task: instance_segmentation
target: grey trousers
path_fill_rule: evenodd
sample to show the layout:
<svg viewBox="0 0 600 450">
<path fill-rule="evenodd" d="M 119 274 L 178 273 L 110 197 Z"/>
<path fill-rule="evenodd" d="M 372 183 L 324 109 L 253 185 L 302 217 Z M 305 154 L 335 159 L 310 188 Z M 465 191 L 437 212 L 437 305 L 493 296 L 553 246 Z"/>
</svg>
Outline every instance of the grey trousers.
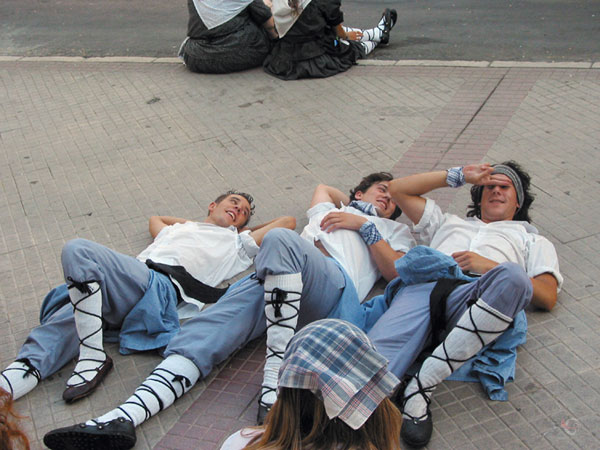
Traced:
<svg viewBox="0 0 600 450">
<path fill-rule="evenodd" d="M 116 252 L 102 245 L 83 239 L 75 239 L 68 242 L 63 248 L 61 258 L 65 279 L 68 285 L 68 278 L 78 282 L 97 281 L 100 285 L 102 293 L 102 314 L 106 327 L 119 329 L 125 316 L 143 296 L 148 285 L 151 271 L 145 264 L 130 256 Z M 43 324 L 33 329 L 20 349 L 17 359 L 27 358 L 40 372 L 43 379 L 53 374 L 79 354 L 79 341 L 75 324 L 72 305 L 68 304 L 57 311 Z"/>
<path fill-rule="evenodd" d="M 378 351 L 390 361 L 389 368 L 400 379 L 426 346 L 430 343 L 431 332 L 429 298 L 435 283 L 425 283 L 406 287 L 395 295 L 388 310 L 375 324 L 368 334 Z M 532 283 L 526 273 L 519 265 L 512 263 L 503 263 L 488 272 L 476 281 L 458 286 L 447 299 L 446 314 L 447 331 L 452 329 L 466 310 L 470 299 L 481 299 L 496 310 L 505 315 L 513 318 L 530 303 L 533 291 Z"/>
<path fill-rule="evenodd" d="M 316 320 L 327 317 L 337 304 L 345 286 L 344 275 L 333 260 L 324 256 L 312 243 L 306 241 L 293 231 L 285 229 L 275 229 L 267 232 L 255 261 L 256 269 L 256 277 L 246 279 L 242 282 L 232 286 L 218 302 L 183 324 L 180 332 L 171 340 L 164 353 L 165 357 L 175 353 L 194 361 L 203 376 L 207 376 L 216 365 L 225 359 L 234 351 L 264 333 L 266 326 L 264 291 L 260 281 L 268 275 L 275 275 L 301 273 L 303 285 L 298 323 L 298 329 L 307 324 Z"/>
</svg>

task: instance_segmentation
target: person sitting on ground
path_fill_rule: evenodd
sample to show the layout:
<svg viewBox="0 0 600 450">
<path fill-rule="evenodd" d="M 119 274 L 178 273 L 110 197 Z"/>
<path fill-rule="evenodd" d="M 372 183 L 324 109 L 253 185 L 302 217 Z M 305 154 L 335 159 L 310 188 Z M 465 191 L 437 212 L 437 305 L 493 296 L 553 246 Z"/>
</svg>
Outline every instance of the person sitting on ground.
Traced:
<svg viewBox="0 0 600 450">
<path fill-rule="evenodd" d="M 13 400 L 11 394 L 0 387 L 0 449 L 5 450 L 30 450 L 29 441 L 26 435 L 19 427 L 15 420 L 22 418 L 13 411 Z"/>
<path fill-rule="evenodd" d="M 378 25 L 374 28 L 366 30 L 344 27 L 340 0 L 273 0 L 272 11 L 276 29 L 280 39 L 276 42 L 262 65 L 267 73 L 285 80 L 328 77 L 347 70 L 359 59 L 364 58 L 379 44 L 388 44 L 390 31 L 397 21 L 397 14 L 395 10 L 386 9 Z"/>
<path fill-rule="evenodd" d="M 163 353 L 164 359 L 125 402 L 101 416 L 83 423 L 52 430 L 44 438 L 44 443 L 51 449 L 69 448 L 86 450 L 110 444 L 122 449 L 131 448 L 136 442 L 135 428 L 161 411 L 169 407 L 236 350 L 262 335 L 268 325 L 267 347 L 267 364 L 258 417 L 260 424 L 276 398 L 277 376 L 280 362 L 287 344 L 296 330 L 307 324 L 326 317 L 344 318 L 354 310 L 361 308 L 359 303 L 382 275 L 390 281 L 395 275 L 394 261 L 414 246 L 414 240 L 407 226 L 393 220 L 401 212 L 391 200 L 387 187 L 393 176 L 385 171 L 368 175 L 347 195 L 335 188 L 321 184 L 316 187 L 308 214 L 310 222 L 301 236 L 290 230 L 281 228 L 271 230 L 265 235 L 255 261 L 256 273 L 233 284 L 218 302 L 183 324 L 178 334 L 172 338 Z"/>
<path fill-rule="evenodd" d="M 511 324 L 516 315 L 530 303 L 535 307 L 550 310 L 554 307 L 563 278 L 560 274 L 556 250 L 549 240 L 539 235 L 536 228 L 530 224 L 529 208 L 533 200 L 530 190 L 530 177 L 516 162 L 508 161 L 498 165 L 479 164 L 408 176 L 390 181 L 390 190 L 393 198 L 415 225 L 415 232 L 423 243 L 453 259 L 463 271 L 480 276 L 474 281 L 465 283 L 460 280 L 443 279 L 439 281 L 400 287 L 395 281 L 385 290 L 389 307 L 368 333 L 377 349 L 390 361 L 390 370 L 401 379 L 427 344 L 435 348 L 409 383 L 400 400 L 403 413 L 402 437 L 406 443 L 414 447 L 422 447 L 428 443 L 432 434 L 431 397 L 434 388 L 484 347 L 500 336 Z M 441 211 L 434 201 L 421 196 L 435 189 L 448 186 L 458 187 L 470 183 L 472 203 L 465 219 Z M 432 336 L 440 338 L 432 342 Z"/>
<path fill-rule="evenodd" d="M 377 352 L 368 338 L 359 328 L 345 321 L 324 318 L 305 327 L 292 338 L 285 352 L 279 374 L 277 400 L 266 418 L 264 426 L 244 429 L 230 436 L 220 450 L 259 449 L 297 450 L 304 448 L 319 450 L 341 449 L 362 450 L 395 450 L 399 448 L 399 437 L 402 415 L 388 398 L 400 381 L 387 370 L 387 360 Z"/>
<path fill-rule="evenodd" d="M 189 19 L 187 37 L 180 46 L 179 55 L 189 70 L 200 73 L 230 73 L 260 66 L 270 50 L 270 40 L 277 37 L 270 9 L 270 0 L 188 0 Z"/>
<path fill-rule="evenodd" d="M 230 190 L 209 204 L 207 217 L 203 223 L 170 216 L 152 216 L 149 221 L 149 231 L 154 240 L 137 258 L 119 253 L 97 243 L 83 239 L 70 240 L 64 247 L 61 256 L 64 275 L 67 284 L 53 290 L 46 299 L 57 300 L 51 306 L 45 300 L 42 310 L 42 324 L 32 330 L 19 352 L 16 360 L 0 373 L 0 387 L 10 392 L 14 401 L 32 390 L 40 380 L 49 377 L 78 355 L 78 360 L 62 397 L 68 403 L 89 395 L 112 368 L 112 359 L 104 352 L 103 341 L 105 331 L 119 331 L 121 354 L 164 347 L 179 329 L 177 303 L 187 312 L 201 308 L 205 302 L 215 302 L 226 290 L 213 287 L 250 267 L 266 232 L 279 226 L 295 228 L 295 218 L 283 217 L 250 229 L 246 226 L 253 212 L 253 198 L 248 194 Z"/>
</svg>

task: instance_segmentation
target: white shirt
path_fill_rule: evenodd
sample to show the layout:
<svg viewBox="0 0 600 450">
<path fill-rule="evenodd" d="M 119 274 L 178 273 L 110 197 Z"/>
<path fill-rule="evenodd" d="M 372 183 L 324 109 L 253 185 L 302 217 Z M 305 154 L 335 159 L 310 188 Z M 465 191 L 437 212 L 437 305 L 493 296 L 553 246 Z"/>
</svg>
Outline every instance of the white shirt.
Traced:
<svg viewBox="0 0 600 450">
<path fill-rule="evenodd" d="M 173 225 L 164 227 L 155 238 L 152 244 L 138 255 L 137 259 L 143 262 L 150 258 L 153 262 L 176 266 L 183 266 L 190 275 L 203 283 L 213 287 L 245 270 L 252 264 L 254 256 L 258 253 L 259 247 L 250 235 L 250 230 L 239 233 L 234 226 L 224 227 L 208 223 L 188 221 L 182 224 L 178 223 Z M 182 320 L 202 308 L 203 303 L 186 296 L 182 289 L 178 288 L 183 300 L 194 307 L 179 305 L 185 309 L 179 311 L 179 315 Z M 178 283 L 171 278 L 173 282 Z"/>
<path fill-rule="evenodd" d="M 546 238 L 538 234 L 538 230 L 528 222 L 522 221 L 501 221 L 486 223 L 475 217 L 464 219 L 452 214 L 442 212 L 438 205 L 432 199 L 427 199 L 422 218 L 414 228 L 420 242 L 448 255 L 460 251 L 471 251 L 498 263 L 509 262 L 517 263 L 525 270 L 529 277 L 533 277 L 546 273 L 552 274 L 557 279 L 559 291 L 562 284 L 563 279 L 559 271 L 558 258 L 553 244 Z"/>
<path fill-rule="evenodd" d="M 252 438 L 257 435 L 261 434 L 265 431 L 262 429 L 242 429 L 229 436 L 226 441 L 222 445 L 220 450 L 240 450 L 247 446 Z"/>
<path fill-rule="evenodd" d="M 368 215 L 355 208 L 343 205 L 337 209 L 334 204 L 329 202 L 323 202 L 314 206 L 307 211 L 309 223 L 304 229 L 301 236 L 312 243 L 318 239 L 330 255 L 340 263 L 354 284 L 360 301 L 365 298 L 377 280 L 381 277 L 381 273 L 370 254 L 368 247 L 358 232 L 353 230 L 339 229 L 330 233 L 321 230 L 320 225 L 323 218 L 331 212 L 337 211 L 351 213 L 364 217 L 375 224 L 383 239 L 396 251 L 407 252 L 416 244 L 407 225 L 392 220 Z"/>
</svg>

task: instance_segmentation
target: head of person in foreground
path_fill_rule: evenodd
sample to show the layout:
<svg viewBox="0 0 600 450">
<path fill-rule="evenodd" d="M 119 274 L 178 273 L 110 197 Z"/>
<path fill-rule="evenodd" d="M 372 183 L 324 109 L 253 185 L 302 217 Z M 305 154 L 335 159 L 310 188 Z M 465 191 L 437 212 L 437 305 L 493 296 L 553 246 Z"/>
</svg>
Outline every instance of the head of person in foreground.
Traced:
<svg viewBox="0 0 600 450">
<path fill-rule="evenodd" d="M 30 448 L 28 439 L 24 432 L 19 427 L 16 421 L 22 417 L 16 414 L 13 408 L 13 400 L 11 394 L 0 387 L 0 449 L 5 450 L 27 450 Z"/>
<path fill-rule="evenodd" d="M 296 333 L 287 347 L 279 373 L 278 398 L 266 419 L 263 432 L 256 435 L 246 449 L 343 449 L 390 450 L 399 448 L 399 434 L 402 420 L 400 412 L 389 399 L 399 381 L 387 368 L 388 361 L 376 351 L 366 334 L 350 323 L 334 319 L 324 319 L 312 323 Z"/>
</svg>

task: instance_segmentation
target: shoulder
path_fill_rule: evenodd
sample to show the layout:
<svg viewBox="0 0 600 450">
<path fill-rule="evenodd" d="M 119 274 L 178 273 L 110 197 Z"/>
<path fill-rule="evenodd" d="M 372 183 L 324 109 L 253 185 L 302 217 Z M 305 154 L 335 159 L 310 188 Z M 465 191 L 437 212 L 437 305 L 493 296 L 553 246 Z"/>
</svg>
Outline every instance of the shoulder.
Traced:
<svg viewBox="0 0 600 450">
<path fill-rule="evenodd" d="M 222 445 L 221 450 L 238 450 L 242 449 L 255 437 L 264 431 L 261 429 L 246 429 L 246 428 L 238 431 L 231 435 Z"/>
</svg>

